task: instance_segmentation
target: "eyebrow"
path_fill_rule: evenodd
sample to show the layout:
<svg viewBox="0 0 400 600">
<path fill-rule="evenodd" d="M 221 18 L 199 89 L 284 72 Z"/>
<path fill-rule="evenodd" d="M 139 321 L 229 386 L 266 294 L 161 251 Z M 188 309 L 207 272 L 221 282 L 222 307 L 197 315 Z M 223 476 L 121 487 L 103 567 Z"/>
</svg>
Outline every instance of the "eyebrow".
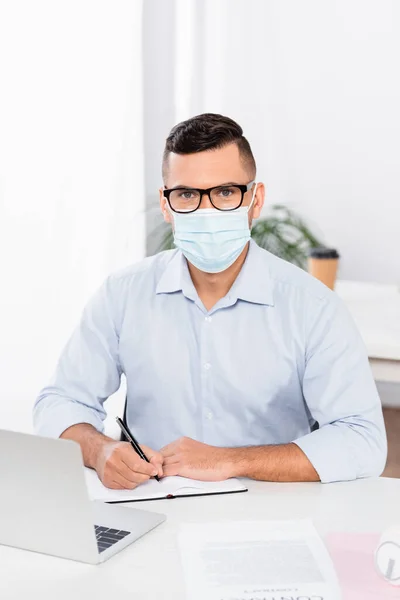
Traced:
<svg viewBox="0 0 400 600">
<path fill-rule="evenodd" d="M 177 184 L 171 188 L 168 189 L 177 189 L 181 188 L 190 189 L 210 189 L 208 188 L 196 188 L 196 187 L 183 184 Z M 213 187 L 221 187 L 231 185 L 244 185 L 246 184 L 241 184 L 237 182 L 229 181 L 231 182 L 226 182 L 218 184 L 215 186 L 210 186 Z"/>
</svg>

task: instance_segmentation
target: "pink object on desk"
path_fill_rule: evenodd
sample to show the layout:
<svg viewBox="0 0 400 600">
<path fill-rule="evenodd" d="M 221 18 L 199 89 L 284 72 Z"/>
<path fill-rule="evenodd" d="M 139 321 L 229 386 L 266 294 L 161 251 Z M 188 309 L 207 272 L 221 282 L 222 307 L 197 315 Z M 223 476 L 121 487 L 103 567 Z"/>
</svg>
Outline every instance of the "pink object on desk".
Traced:
<svg viewBox="0 0 400 600">
<path fill-rule="evenodd" d="M 324 539 L 334 564 L 342 592 L 343 600 L 389 600 L 393 599 L 400 600 L 400 589 L 393 586 L 385 581 L 376 571 L 374 557 L 380 538 L 379 534 L 349 533 L 345 532 L 327 534 Z"/>
</svg>

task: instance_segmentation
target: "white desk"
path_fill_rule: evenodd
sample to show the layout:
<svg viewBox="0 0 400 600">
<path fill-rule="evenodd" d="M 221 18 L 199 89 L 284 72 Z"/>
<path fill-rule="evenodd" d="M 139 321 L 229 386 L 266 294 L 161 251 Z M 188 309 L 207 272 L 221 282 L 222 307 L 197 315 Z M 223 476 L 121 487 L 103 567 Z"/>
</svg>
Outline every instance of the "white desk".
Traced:
<svg viewBox="0 0 400 600">
<path fill-rule="evenodd" d="M 6 547 L 0 545 L 0 598 L 6 600 L 142 600 L 184 600 L 184 592 L 176 542 L 176 532 L 180 523 L 231 520 L 255 520 L 301 518 L 312 518 L 321 535 L 332 531 L 371 532 L 379 533 L 388 526 L 400 521 L 400 480 L 380 478 L 346 483 L 323 485 L 318 483 L 300 484 L 277 484 L 248 481 L 249 493 L 146 502 L 129 505 L 166 513 L 167 521 L 125 550 L 100 566 L 92 566 Z M 29 511 L 28 498 L 26 506 Z"/>
<path fill-rule="evenodd" d="M 359 329 L 367 348 L 374 376 L 377 381 L 388 382 L 400 382 L 400 286 L 346 281 L 338 281 L 335 290 L 346 303 Z"/>
</svg>

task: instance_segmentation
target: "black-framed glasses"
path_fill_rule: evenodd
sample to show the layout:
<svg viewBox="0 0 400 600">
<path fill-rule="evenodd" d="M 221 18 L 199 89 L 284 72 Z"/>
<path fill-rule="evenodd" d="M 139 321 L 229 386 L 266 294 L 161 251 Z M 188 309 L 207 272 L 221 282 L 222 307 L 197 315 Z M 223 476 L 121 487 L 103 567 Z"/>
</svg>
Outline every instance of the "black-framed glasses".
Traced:
<svg viewBox="0 0 400 600">
<path fill-rule="evenodd" d="M 240 207 L 243 202 L 244 194 L 251 189 L 255 182 L 254 180 L 246 184 L 223 185 L 205 189 L 183 187 L 178 187 L 170 189 L 164 189 L 163 195 L 167 200 L 170 207 L 174 212 L 181 213 L 188 213 L 196 211 L 200 206 L 203 195 L 207 194 L 211 203 L 216 210 L 227 211 L 231 211 Z"/>
</svg>

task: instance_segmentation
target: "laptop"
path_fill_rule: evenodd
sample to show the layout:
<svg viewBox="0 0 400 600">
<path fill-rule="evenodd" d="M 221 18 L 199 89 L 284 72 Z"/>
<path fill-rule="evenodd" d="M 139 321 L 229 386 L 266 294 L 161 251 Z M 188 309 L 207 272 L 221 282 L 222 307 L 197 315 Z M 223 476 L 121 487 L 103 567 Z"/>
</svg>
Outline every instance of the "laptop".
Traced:
<svg viewBox="0 0 400 600">
<path fill-rule="evenodd" d="M 54 439 L 0 429 L 0 544 L 6 545 L 92 564 L 102 563 L 163 522 L 165 515 L 147 511 L 89 500 L 84 474 L 82 454 L 79 444 L 69 440 Z"/>
</svg>

